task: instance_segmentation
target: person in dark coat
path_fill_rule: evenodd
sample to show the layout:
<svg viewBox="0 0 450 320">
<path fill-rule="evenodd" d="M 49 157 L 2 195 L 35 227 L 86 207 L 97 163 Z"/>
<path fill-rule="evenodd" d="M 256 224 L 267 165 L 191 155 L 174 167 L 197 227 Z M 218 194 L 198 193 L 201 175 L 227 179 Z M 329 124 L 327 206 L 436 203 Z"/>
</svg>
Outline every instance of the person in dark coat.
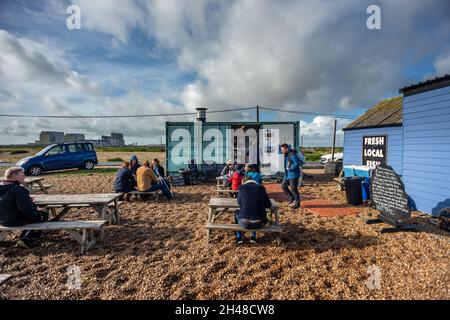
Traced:
<svg viewBox="0 0 450 320">
<path fill-rule="evenodd" d="M 25 178 L 24 170 L 20 167 L 10 167 L 5 173 L 4 179 L 0 183 L 0 225 L 7 227 L 11 227 L 20 226 L 32 223 L 43 222 L 48 220 L 48 212 L 42 211 L 38 211 L 35 206 L 28 190 L 23 185 Z M 42 231 L 23 231 L 18 242 L 17 240 L 16 246 L 28 248 L 36 244 L 41 235 Z"/>
<path fill-rule="evenodd" d="M 127 193 L 132 191 L 135 190 L 136 185 L 136 181 L 134 177 L 129 168 L 130 164 L 129 162 L 123 162 L 122 167 L 118 170 L 114 183 L 114 188 L 115 192 L 120 193 Z"/>
<path fill-rule="evenodd" d="M 137 170 L 140 166 L 138 159 L 136 155 L 132 155 L 130 158 L 130 169 L 131 173 L 135 178 L 136 176 L 136 172 Z"/>
<path fill-rule="evenodd" d="M 271 202 L 264 186 L 257 183 L 249 176 L 244 176 L 243 180 L 243 184 L 239 187 L 239 191 L 237 199 L 240 209 L 235 212 L 235 221 L 242 227 L 248 229 L 255 229 L 262 227 L 267 221 L 267 216 L 266 209 L 271 207 Z M 241 232 L 237 232 L 236 235 L 238 245 L 243 243 Z M 256 244 L 256 232 L 253 232 L 250 239 L 250 242 Z"/>
</svg>

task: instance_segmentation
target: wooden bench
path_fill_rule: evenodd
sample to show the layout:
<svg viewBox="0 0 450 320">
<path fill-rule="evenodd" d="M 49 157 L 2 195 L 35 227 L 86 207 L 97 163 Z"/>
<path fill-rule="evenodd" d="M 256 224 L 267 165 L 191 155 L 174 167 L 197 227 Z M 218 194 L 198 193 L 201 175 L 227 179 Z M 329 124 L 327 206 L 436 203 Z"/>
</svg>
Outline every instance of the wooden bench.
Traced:
<svg viewBox="0 0 450 320">
<path fill-rule="evenodd" d="M 279 223 L 279 214 L 278 210 L 279 206 L 272 198 L 271 200 L 271 208 L 268 209 L 268 213 L 270 216 L 269 220 L 274 222 L 272 224 L 268 224 L 259 229 L 255 230 L 251 229 L 245 229 L 236 224 L 227 224 L 215 223 L 215 220 L 222 214 L 226 213 L 233 214 L 235 209 L 239 209 L 239 205 L 236 198 L 211 198 L 208 207 L 208 217 L 206 226 L 207 234 L 207 243 L 211 242 L 210 241 L 210 236 L 212 229 L 217 229 L 239 231 L 243 231 L 245 232 L 250 231 L 265 232 L 276 233 L 277 241 L 278 244 L 281 245 L 281 239 L 279 235 L 282 231 L 282 228 Z M 274 216 L 274 219 L 271 218 Z"/>
<path fill-rule="evenodd" d="M 53 187 L 53 185 L 51 184 L 42 184 L 42 186 L 36 185 L 34 185 L 30 188 L 34 191 L 38 191 L 40 190 L 42 191 L 43 189 L 47 190 Z"/>
<path fill-rule="evenodd" d="M 240 225 L 236 224 L 226 224 L 209 223 L 205 226 L 209 230 L 213 229 L 228 230 L 236 232 L 236 231 L 247 232 L 251 232 L 256 231 L 254 232 L 273 233 L 282 233 L 282 226 L 280 225 L 266 225 L 260 228 L 256 229 L 250 229 L 242 228 Z M 282 244 L 282 241 L 278 234 L 276 237 L 278 246 Z M 208 243 L 209 241 L 209 236 L 208 238 Z"/>
<path fill-rule="evenodd" d="M 128 192 L 123 195 L 125 195 L 129 194 L 134 195 L 137 199 L 141 200 L 142 199 L 141 196 L 144 195 L 149 195 L 154 194 L 155 196 L 155 201 L 158 201 L 160 191 L 158 190 L 150 192 L 143 192 L 135 190 L 135 191 Z"/>
<path fill-rule="evenodd" d="M 109 221 L 103 220 L 96 220 L 94 221 L 61 221 L 37 223 L 14 227 L 8 227 L 0 226 L 0 241 L 4 239 L 8 233 L 18 231 L 32 230 L 43 231 L 55 230 L 68 232 L 72 238 L 76 240 L 81 246 L 81 254 L 84 254 L 88 250 L 95 245 L 96 242 L 103 239 L 104 233 L 104 225 Z M 94 236 L 94 231 L 99 233 L 98 237 Z"/>
</svg>

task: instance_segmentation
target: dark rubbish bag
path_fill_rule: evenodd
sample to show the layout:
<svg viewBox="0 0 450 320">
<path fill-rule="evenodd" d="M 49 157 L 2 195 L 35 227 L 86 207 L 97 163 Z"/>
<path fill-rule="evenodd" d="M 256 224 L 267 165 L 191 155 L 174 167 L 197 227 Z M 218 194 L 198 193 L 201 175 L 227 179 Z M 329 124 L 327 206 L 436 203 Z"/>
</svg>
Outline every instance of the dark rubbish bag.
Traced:
<svg viewBox="0 0 450 320">
<path fill-rule="evenodd" d="M 362 204 L 362 182 L 363 178 L 361 177 L 348 177 L 344 179 L 345 191 L 346 193 L 347 203 L 353 205 L 357 206 Z"/>
</svg>

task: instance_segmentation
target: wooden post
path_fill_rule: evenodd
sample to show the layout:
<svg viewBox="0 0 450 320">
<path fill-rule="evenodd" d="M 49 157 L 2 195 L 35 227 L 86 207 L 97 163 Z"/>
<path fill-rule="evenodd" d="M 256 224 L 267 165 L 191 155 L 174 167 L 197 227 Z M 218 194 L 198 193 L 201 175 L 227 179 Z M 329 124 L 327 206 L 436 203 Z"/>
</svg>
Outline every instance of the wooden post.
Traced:
<svg viewBox="0 0 450 320">
<path fill-rule="evenodd" d="M 337 121 L 337 119 L 334 119 L 333 137 L 332 151 L 332 155 L 331 162 L 335 161 L 334 160 L 335 149 L 336 137 Z"/>
<path fill-rule="evenodd" d="M 259 106 L 256 106 L 256 122 L 259 122 Z"/>
</svg>

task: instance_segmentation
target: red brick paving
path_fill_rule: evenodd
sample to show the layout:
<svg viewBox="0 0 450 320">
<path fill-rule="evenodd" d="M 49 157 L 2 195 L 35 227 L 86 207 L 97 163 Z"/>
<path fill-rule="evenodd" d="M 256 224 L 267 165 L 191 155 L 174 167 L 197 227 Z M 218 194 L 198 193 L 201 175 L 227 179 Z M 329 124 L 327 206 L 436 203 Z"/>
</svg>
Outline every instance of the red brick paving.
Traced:
<svg viewBox="0 0 450 320">
<path fill-rule="evenodd" d="M 323 217 L 331 217 L 340 216 L 355 215 L 359 213 L 360 209 L 357 207 L 350 206 L 344 203 L 333 203 L 327 199 L 313 199 L 311 200 L 305 200 L 301 201 L 301 208 Z M 265 187 L 268 193 L 270 198 L 271 198 L 278 202 L 283 202 L 287 201 L 287 197 L 282 190 L 280 184 L 264 184 Z"/>
</svg>

